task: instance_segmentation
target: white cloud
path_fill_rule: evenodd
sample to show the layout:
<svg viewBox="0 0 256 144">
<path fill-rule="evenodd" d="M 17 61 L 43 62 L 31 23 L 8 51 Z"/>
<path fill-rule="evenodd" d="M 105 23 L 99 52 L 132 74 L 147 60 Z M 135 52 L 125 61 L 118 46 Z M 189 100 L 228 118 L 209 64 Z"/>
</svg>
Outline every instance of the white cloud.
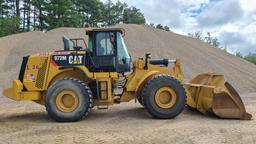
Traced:
<svg viewBox="0 0 256 144">
<path fill-rule="evenodd" d="M 208 27 L 217 26 L 221 25 L 238 21 L 242 16 L 243 18 L 243 12 L 241 7 L 239 1 L 233 0 L 227 0 L 223 1 L 219 1 L 211 4 L 210 3 L 207 9 L 201 13 L 199 15 L 197 18 L 198 22 L 201 27 Z"/>
<path fill-rule="evenodd" d="M 254 36 L 253 35 L 252 33 L 230 32 L 224 31 L 220 33 L 220 38 L 222 43 L 228 48 L 229 48 L 228 51 L 235 54 L 237 52 L 247 53 L 248 51 L 256 53 L 256 48 L 254 46 L 256 45 L 255 41 L 252 41 L 246 37 L 250 36 Z M 231 46 L 232 48 L 232 49 L 230 48 Z"/>
<path fill-rule="evenodd" d="M 255 11 L 256 9 L 256 1 L 254 0 L 240 0 L 240 1 L 242 8 L 246 11 Z"/>
<path fill-rule="evenodd" d="M 148 23 L 153 23 L 157 24 L 160 23 L 164 25 L 168 25 L 172 31 L 182 34 L 192 33 L 199 30 L 205 33 L 210 31 L 213 36 L 218 36 L 223 47 L 227 47 L 228 51 L 234 53 L 237 51 L 241 51 L 244 55 L 250 52 L 256 52 L 256 1 L 252 0 L 195 0 L 191 1 L 177 0 L 149 0 L 145 1 L 141 0 L 120 0 L 122 2 L 126 2 L 130 6 L 134 6 L 140 9 L 144 14 L 146 18 Z"/>
</svg>

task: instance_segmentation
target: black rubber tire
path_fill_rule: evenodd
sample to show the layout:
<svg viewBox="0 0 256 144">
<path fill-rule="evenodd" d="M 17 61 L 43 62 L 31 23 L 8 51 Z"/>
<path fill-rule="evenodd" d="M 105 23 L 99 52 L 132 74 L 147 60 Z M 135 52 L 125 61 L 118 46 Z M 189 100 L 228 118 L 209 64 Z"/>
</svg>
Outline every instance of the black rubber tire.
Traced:
<svg viewBox="0 0 256 144">
<path fill-rule="evenodd" d="M 136 98 L 139 103 L 144 107 L 143 101 L 142 100 L 141 91 L 138 91 L 136 95 L 137 95 Z"/>
<path fill-rule="evenodd" d="M 90 89 L 85 83 L 78 79 L 72 78 L 65 78 L 62 80 L 56 81 L 48 90 L 45 96 L 45 106 L 49 116 L 56 121 L 61 122 L 74 122 L 79 120 L 87 116 L 92 108 L 92 104 L 93 100 L 92 93 Z M 63 90 L 71 90 L 75 92 L 78 98 L 79 102 L 77 109 L 72 112 L 70 112 L 66 113 L 59 110 L 56 105 L 56 96 Z"/>
<path fill-rule="evenodd" d="M 142 91 L 142 93 L 141 95 L 144 106 L 147 110 L 154 118 L 165 119 L 173 118 L 180 114 L 183 110 L 186 104 L 186 93 L 184 88 L 182 84 L 176 79 L 168 75 L 161 74 L 163 75 L 157 75 L 153 77 L 147 82 Z M 167 109 L 164 109 L 158 106 L 155 101 L 155 95 L 158 89 L 167 86 L 173 89 L 177 95 L 176 102 L 173 106 Z"/>
</svg>

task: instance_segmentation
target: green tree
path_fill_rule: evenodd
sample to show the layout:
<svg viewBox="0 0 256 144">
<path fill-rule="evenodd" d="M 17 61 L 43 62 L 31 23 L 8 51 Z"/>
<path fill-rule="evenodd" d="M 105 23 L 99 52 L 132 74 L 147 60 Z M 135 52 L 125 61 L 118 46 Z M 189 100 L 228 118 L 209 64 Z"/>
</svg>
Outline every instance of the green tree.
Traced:
<svg viewBox="0 0 256 144">
<path fill-rule="evenodd" d="M 103 17 L 103 21 L 104 25 L 107 25 L 108 26 L 117 24 L 123 21 L 123 15 L 124 9 L 128 6 L 124 3 L 122 3 L 119 1 L 115 4 L 110 0 L 108 0 L 107 3 L 104 4 Z"/>
<path fill-rule="evenodd" d="M 236 52 L 236 54 L 235 55 L 240 58 L 242 58 L 252 63 L 256 64 L 256 53 L 250 53 L 247 55 L 243 56 L 240 52 Z"/>
<path fill-rule="evenodd" d="M 146 21 L 144 16 L 140 11 L 140 10 L 134 7 L 129 7 L 131 8 L 127 8 L 124 10 L 123 19 L 123 23 L 130 24 L 145 24 L 145 20 Z"/>
<path fill-rule="evenodd" d="M 240 52 L 236 52 L 235 56 L 236 55 L 238 57 L 243 58 L 243 56 Z"/>
<path fill-rule="evenodd" d="M 5 2 L 5 0 L 0 0 L 0 18 L 6 17 L 8 13 L 7 7 L 8 7 Z"/>
<path fill-rule="evenodd" d="M 244 57 L 244 59 L 255 64 L 256 64 L 256 54 L 250 53 Z"/>
<path fill-rule="evenodd" d="M 164 26 L 164 30 L 170 32 L 170 28 L 168 26 Z"/>
<path fill-rule="evenodd" d="M 15 2 L 14 1 L 0 0 L 0 37 L 5 36 L 19 32 L 19 17 L 16 17 L 14 9 Z"/>
<path fill-rule="evenodd" d="M 20 17 L 20 0 L 15 0 L 15 5 L 16 17 Z"/>
<path fill-rule="evenodd" d="M 198 31 L 194 33 L 188 33 L 188 37 L 189 36 L 196 39 L 200 40 L 211 45 L 215 47 L 220 48 L 220 43 L 217 37 L 212 37 L 210 32 L 207 33 L 205 37 L 203 37 L 203 33 L 200 31 Z"/>
<path fill-rule="evenodd" d="M 164 28 L 161 24 L 157 24 L 159 25 L 156 25 L 156 28 L 164 30 Z"/>
<path fill-rule="evenodd" d="M 220 44 L 217 37 L 212 37 L 210 32 L 208 32 L 206 37 L 204 38 L 205 42 L 215 47 L 219 48 Z"/>
<path fill-rule="evenodd" d="M 156 26 L 152 23 L 150 23 L 149 25 L 150 27 L 154 27 Z"/>
<path fill-rule="evenodd" d="M 75 12 L 75 8 L 71 0 L 61 0 L 63 1 L 55 0 L 48 0 L 50 1 L 46 2 L 45 9 L 47 13 L 47 15 L 45 19 L 46 24 L 48 25 L 48 30 L 60 27 L 78 27 L 79 25 L 79 17 L 77 13 Z"/>
<path fill-rule="evenodd" d="M 194 33 L 188 33 L 188 37 L 189 36 L 196 39 L 203 41 L 204 41 L 204 39 L 202 35 L 203 35 L 201 31 L 197 31 Z"/>
<path fill-rule="evenodd" d="M 32 4 L 34 8 L 34 25 L 33 23 L 34 30 L 40 30 L 42 31 L 47 28 L 47 26 L 45 22 L 46 16 L 44 13 L 45 13 L 46 7 L 45 9 L 46 4 L 45 0 L 32 0 Z"/>
<path fill-rule="evenodd" d="M 211 43 L 210 44 L 215 47 L 220 48 L 220 42 L 219 42 L 217 37 L 213 37 L 211 40 Z"/>
<path fill-rule="evenodd" d="M 32 1 L 30 0 L 23 0 L 23 31 L 30 31 L 31 27 L 31 5 Z"/>
<path fill-rule="evenodd" d="M 99 0 L 74 0 L 75 8 L 77 12 L 79 15 L 79 20 L 80 18 L 79 24 L 80 22 L 80 27 L 89 26 L 94 26 L 94 27 L 98 25 L 98 23 L 102 21 L 103 8 L 103 3 Z"/>
<path fill-rule="evenodd" d="M 99 0 L 34 0 L 0 0 L 0 36 L 4 36 L 20 32 L 38 30 L 45 31 L 56 28 L 61 27 L 80 27 L 89 26 L 96 27 L 100 25 L 112 25 L 120 23 L 124 23 L 145 24 L 145 18 L 143 14 L 135 7 L 130 7 L 125 3 L 118 1 L 114 3 L 110 0 L 108 0 L 105 4 Z M 168 27 L 163 28 L 168 31 Z"/>
<path fill-rule="evenodd" d="M 15 17 L 11 18 L 0 18 L 0 37 L 5 36 L 12 34 L 14 34 L 18 32 L 16 28 L 19 27 L 19 21 L 20 21 L 18 17 Z"/>
</svg>

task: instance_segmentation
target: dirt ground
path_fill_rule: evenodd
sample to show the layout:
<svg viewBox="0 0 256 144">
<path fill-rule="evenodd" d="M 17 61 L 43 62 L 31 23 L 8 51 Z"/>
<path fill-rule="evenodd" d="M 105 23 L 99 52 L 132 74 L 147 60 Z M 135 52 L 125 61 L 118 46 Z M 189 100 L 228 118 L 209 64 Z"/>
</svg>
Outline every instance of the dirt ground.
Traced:
<svg viewBox="0 0 256 144">
<path fill-rule="evenodd" d="M 225 143 L 234 144 L 247 144 L 256 143 L 256 120 L 242 121 L 244 120 L 230 120 L 218 119 L 212 116 L 204 116 L 197 112 L 186 108 L 183 113 L 174 119 L 168 120 L 162 120 L 152 119 L 145 109 L 137 103 L 131 102 L 113 106 L 106 110 L 98 110 L 95 108 L 86 119 L 80 121 L 75 123 L 57 123 L 53 121 L 48 117 L 44 107 L 31 102 L 14 102 L 4 98 L 0 98 L 0 144 L 15 143 L 35 143 L 50 144 L 54 143 L 58 144 L 74 143 L 113 144 L 131 143 L 148 144 L 170 143 L 207 144 Z M 256 93 L 251 93 L 242 95 L 246 105 L 247 111 L 251 113 L 255 118 L 256 114 Z"/>
</svg>

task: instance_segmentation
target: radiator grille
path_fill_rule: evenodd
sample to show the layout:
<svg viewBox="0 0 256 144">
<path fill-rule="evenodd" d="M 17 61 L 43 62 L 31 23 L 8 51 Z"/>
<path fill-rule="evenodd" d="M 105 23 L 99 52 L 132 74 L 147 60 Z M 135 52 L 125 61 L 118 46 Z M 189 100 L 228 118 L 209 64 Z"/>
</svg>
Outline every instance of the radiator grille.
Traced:
<svg viewBox="0 0 256 144">
<path fill-rule="evenodd" d="M 47 64 L 47 60 L 49 59 L 45 58 L 41 61 L 43 61 L 42 64 L 41 68 L 39 69 L 37 77 L 36 84 L 35 86 L 40 89 L 43 89 L 43 86 L 46 72 Z"/>
</svg>

